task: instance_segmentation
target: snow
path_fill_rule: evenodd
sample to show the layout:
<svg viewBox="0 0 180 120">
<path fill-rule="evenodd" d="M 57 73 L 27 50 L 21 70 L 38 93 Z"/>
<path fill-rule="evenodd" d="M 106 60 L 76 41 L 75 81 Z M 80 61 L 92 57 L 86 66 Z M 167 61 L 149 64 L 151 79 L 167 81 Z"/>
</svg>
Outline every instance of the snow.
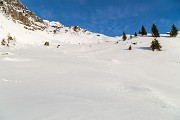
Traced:
<svg viewBox="0 0 180 120">
<path fill-rule="evenodd" d="M 68 28 L 62 28 L 59 33 L 55 35 L 48 31 L 33 31 L 25 30 L 22 25 L 12 22 L 0 14 L 0 39 L 5 38 L 8 33 L 16 37 L 17 45 L 9 47 L 0 46 L 0 120 L 179 120 L 180 116 L 180 67 L 180 36 L 175 38 L 171 38 L 164 34 L 158 39 L 162 46 L 162 51 L 151 51 L 149 47 L 151 42 L 154 38 L 147 36 L 140 36 L 123 42 L 120 37 L 113 38 L 102 35 L 98 38 L 96 33 L 87 34 L 70 32 L 64 33 L 64 29 Z M 47 47 L 43 46 L 45 41 L 49 41 L 51 46 Z M 127 50 L 130 44 L 132 47 L 132 51 Z M 55 48 L 58 44 L 62 45 L 58 48 Z M 138 45 L 132 45 L 135 41 Z M 120 43 L 116 44 L 117 40 Z"/>
<path fill-rule="evenodd" d="M 85 33 L 83 33 L 83 31 L 78 32 L 78 33 L 74 31 L 70 28 L 68 27 L 64 27 L 59 23 L 59 24 L 56 22 L 51 22 L 45 21 L 49 26 L 46 30 L 46 31 L 37 30 L 35 31 L 31 31 L 26 29 L 25 30 L 23 25 L 16 22 L 15 24 L 9 17 L 9 21 L 3 14 L 0 14 L 0 33 L 4 33 L 2 34 L 0 34 L 0 39 L 5 38 L 9 33 L 16 38 L 17 42 L 17 46 L 23 47 L 24 45 L 35 46 L 39 46 L 43 45 L 46 41 L 49 41 L 52 46 L 56 46 L 60 44 L 77 44 L 96 43 L 101 42 L 106 40 L 107 41 L 112 40 L 116 40 L 119 38 L 111 38 L 104 35 L 101 35 L 99 38 L 96 33 L 92 33 L 88 31 Z M 50 26 L 52 26 L 63 27 L 56 33 L 58 34 L 54 34 L 52 31 L 56 29 Z M 65 30 L 68 30 L 68 32 L 65 32 Z"/>
</svg>

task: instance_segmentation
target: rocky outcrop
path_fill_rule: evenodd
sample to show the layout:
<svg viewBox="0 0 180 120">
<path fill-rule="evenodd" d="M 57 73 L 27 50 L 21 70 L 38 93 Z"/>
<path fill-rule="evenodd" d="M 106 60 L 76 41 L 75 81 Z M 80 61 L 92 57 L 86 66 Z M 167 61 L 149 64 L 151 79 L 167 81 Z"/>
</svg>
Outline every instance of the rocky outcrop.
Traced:
<svg viewBox="0 0 180 120">
<path fill-rule="evenodd" d="M 25 25 L 26 30 L 27 29 L 34 30 L 43 30 L 47 27 L 46 26 L 43 20 L 36 16 L 33 12 L 29 11 L 27 7 L 26 7 L 18 0 L 0 0 L 0 9 L 3 13 L 9 17 L 10 17 L 16 22 L 18 22 L 24 25 Z"/>
</svg>

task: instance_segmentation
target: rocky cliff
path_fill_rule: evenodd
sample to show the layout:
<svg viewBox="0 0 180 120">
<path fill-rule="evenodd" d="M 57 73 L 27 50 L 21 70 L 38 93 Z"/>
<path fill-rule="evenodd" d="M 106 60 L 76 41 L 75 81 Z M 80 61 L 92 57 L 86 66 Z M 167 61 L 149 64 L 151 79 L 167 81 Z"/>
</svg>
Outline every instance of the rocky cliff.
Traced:
<svg viewBox="0 0 180 120">
<path fill-rule="evenodd" d="M 37 30 L 44 30 L 46 27 L 46 25 L 43 20 L 38 17 L 26 7 L 18 0 L 0 0 L 0 11 L 5 15 L 8 17 L 12 18 L 14 22 L 18 22 L 26 26 L 23 26 L 27 29 L 35 30 L 39 29 Z"/>
</svg>

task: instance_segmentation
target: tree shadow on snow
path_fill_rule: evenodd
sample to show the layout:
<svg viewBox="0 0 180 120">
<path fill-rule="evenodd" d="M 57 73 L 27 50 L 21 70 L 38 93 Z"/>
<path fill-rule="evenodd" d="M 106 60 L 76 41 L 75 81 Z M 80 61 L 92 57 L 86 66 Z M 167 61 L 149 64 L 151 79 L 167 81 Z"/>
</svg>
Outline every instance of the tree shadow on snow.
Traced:
<svg viewBox="0 0 180 120">
<path fill-rule="evenodd" d="M 171 38 L 171 36 L 164 35 L 160 36 L 166 38 Z"/>
<path fill-rule="evenodd" d="M 151 47 L 140 47 L 137 49 L 148 50 L 152 51 Z"/>
</svg>

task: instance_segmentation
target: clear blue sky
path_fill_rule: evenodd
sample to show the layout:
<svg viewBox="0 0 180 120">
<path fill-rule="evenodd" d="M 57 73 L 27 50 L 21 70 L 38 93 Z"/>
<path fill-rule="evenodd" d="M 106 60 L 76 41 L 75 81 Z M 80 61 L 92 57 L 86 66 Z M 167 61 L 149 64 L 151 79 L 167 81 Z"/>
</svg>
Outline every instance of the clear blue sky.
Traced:
<svg viewBox="0 0 180 120">
<path fill-rule="evenodd" d="M 142 25 L 144 25 L 147 31 L 151 33 L 151 26 L 153 22 L 156 24 L 159 29 L 160 33 L 164 33 L 171 30 L 170 29 L 173 21 L 180 30 L 180 0 L 122 0 L 19 0 L 24 4 L 32 11 L 36 13 L 40 17 L 47 20 L 54 21 L 58 21 L 67 26 L 73 26 L 77 25 L 81 27 L 91 31 L 105 34 L 111 36 L 118 36 L 122 34 L 122 31 L 125 31 L 127 33 L 132 34 L 136 31 L 138 32 Z"/>
</svg>

